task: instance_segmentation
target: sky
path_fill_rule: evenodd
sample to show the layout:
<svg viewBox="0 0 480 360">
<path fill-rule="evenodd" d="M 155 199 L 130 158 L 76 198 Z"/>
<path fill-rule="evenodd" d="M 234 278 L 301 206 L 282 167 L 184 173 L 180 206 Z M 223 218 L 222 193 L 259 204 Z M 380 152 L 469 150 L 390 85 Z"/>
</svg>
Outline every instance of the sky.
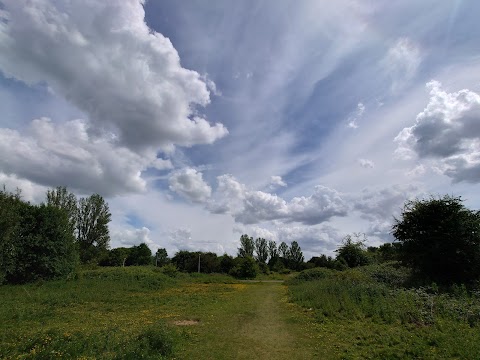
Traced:
<svg viewBox="0 0 480 360">
<path fill-rule="evenodd" d="M 390 228 L 407 200 L 447 195 L 461 196 L 468 208 L 480 210 L 480 45 L 479 2 L 475 0 L 405 0 L 397 3 L 380 0 L 263 0 L 181 0 L 0 0 L 0 180 L 10 191 L 20 187 L 24 199 L 36 203 L 43 202 L 47 189 L 63 185 L 79 196 L 103 195 L 112 212 L 111 247 L 132 246 L 144 242 L 153 250 L 166 248 L 170 256 L 179 250 L 236 254 L 241 234 L 300 244 L 306 259 L 322 254 L 333 255 L 347 234 L 364 233 L 369 247 L 393 241 Z"/>
</svg>

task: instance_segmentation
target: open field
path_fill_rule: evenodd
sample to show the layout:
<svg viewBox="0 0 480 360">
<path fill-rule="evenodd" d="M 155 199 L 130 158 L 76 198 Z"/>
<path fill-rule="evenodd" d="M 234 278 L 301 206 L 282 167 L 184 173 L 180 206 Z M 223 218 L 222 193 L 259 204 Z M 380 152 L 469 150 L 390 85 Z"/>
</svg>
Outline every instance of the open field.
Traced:
<svg viewBox="0 0 480 360">
<path fill-rule="evenodd" d="M 151 267 L 126 267 L 82 271 L 77 278 L 69 281 L 56 281 L 17 286 L 0 286 L 0 359 L 41 359 L 64 358 L 93 359 L 344 359 L 476 359 L 480 353 L 480 334 L 478 327 L 478 298 L 465 294 L 455 298 L 390 288 L 372 280 L 367 273 L 358 271 L 332 272 L 314 269 L 298 279 L 289 280 L 285 283 L 265 278 L 260 282 L 241 282 L 222 275 L 179 274 L 172 278 Z"/>
<path fill-rule="evenodd" d="M 39 359 L 57 358 L 110 359 L 164 358 L 189 359 L 223 359 L 227 358 L 248 359 L 256 358 L 271 359 L 313 358 L 315 345 L 311 324 L 299 308 L 287 303 L 285 286 L 280 282 L 239 283 L 226 276 L 204 275 L 182 275 L 173 279 L 149 268 L 126 268 L 104 269 L 84 272 L 80 278 L 70 281 L 56 281 L 20 286 L 0 286 L 0 298 L 2 302 L 0 313 L 0 357 L 8 359 L 24 358 Z"/>
</svg>

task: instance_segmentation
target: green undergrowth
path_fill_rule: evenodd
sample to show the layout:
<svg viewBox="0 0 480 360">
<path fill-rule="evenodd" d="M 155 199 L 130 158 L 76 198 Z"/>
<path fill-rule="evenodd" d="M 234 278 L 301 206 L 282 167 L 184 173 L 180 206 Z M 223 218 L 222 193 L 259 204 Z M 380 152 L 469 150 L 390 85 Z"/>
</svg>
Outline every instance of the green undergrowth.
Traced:
<svg viewBox="0 0 480 360">
<path fill-rule="evenodd" d="M 480 353 L 480 298 L 477 293 L 466 291 L 464 287 L 459 286 L 448 292 L 439 292 L 436 286 L 414 288 L 409 286 L 411 275 L 408 269 L 402 267 L 395 263 L 339 271 L 317 268 L 304 271 L 288 282 L 289 292 L 291 300 L 305 308 L 317 324 L 322 329 L 320 337 L 330 336 L 325 346 L 330 349 L 330 354 L 336 353 L 339 357 L 350 358 L 406 359 L 413 358 L 473 358 Z"/>
<path fill-rule="evenodd" d="M 202 309 L 219 301 L 220 297 L 234 291 L 234 279 L 224 275 L 186 274 L 180 273 L 166 274 L 160 267 L 93 268 L 80 270 L 73 279 L 42 282 L 24 285 L 4 285 L 0 287 L 0 359 L 51 359 L 55 358 L 82 359 L 155 359 L 174 358 L 178 348 L 184 346 L 189 334 L 187 330 L 174 325 L 175 321 L 202 317 Z"/>
</svg>

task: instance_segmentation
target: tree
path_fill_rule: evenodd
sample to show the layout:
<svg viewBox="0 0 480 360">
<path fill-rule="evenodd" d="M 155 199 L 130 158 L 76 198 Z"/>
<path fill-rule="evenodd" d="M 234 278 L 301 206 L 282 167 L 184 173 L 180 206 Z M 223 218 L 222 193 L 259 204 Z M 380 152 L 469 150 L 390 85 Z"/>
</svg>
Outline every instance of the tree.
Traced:
<svg viewBox="0 0 480 360">
<path fill-rule="evenodd" d="M 126 266 L 132 266 L 148 265 L 152 264 L 152 253 L 149 247 L 144 243 L 142 243 L 137 246 L 131 247 L 129 254 L 126 260 Z"/>
<path fill-rule="evenodd" d="M 119 248 L 115 248 L 109 251 L 108 256 L 101 260 L 100 265 L 103 266 L 122 266 L 122 267 L 126 266 L 126 261 L 129 256 L 132 248 L 120 247 Z"/>
<path fill-rule="evenodd" d="M 52 206 L 65 210 L 69 219 L 69 224 L 73 234 L 75 232 L 78 214 L 77 198 L 74 194 L 69 192 L 66 187 L 60 186 L 56 188 L 51 190 L 47 190 L 46 196 L 47 200 L 46 203 L 48 206 Z"/>
<path fill-rule="evenodd" d="M 24 283 L 42 279 L 46 280 L 70 275 L 76 269 L 78 254 L 74 237 L 70 230 L 69 218 L 64 211 L 55 207 L 43 205 L 37 206 L 22 202 L 18 208 L 19 222 L 12 236 L 14 241 L 9 256 L 9 263 L 14 265 L 6 269 L 5 276 L 6 280 L 11 283 Z"/>
<path fill-rule="evenodd" d="M 289 266 L 294 269 L 299 269 L 300 265 L 304 262 L 304 257 L 300 247 L 296 241 L 293 241 L 287 254 L 287 259 L 289 263 Z"/>
<path fill-rule="evenodd" d="M 165 248 L 159 248 L 156 253 L 155 256 L 155 260 L 156 266 L 163 266 L 169 263 L 168 254 Z"/>
<path fill-rule="evenodd" d="M 257 238 L 255 241 L 255 246 L 256 258 L 259 263 L 264 264 L 266 263 L 268 256 L 268 248 L 267 241 L 263 238 Z"/>
<path fill-rule="evenodd" d="M 334 267 L 334 259 L 330 256 L 327 257 L 325 254 L 323 254 L 319 257 L 313 257 L 307 262 L 314 265 L 314 267 L 323 267 L 333 269 Z"/>
<path fill-rule="evenodd" d="M 194 272 L 198 271 L 198 253 L 188 251 L 184 250 L 179 251 L 172 257 L 171 261 L 180 271 L 189 272 Z"/>
<path fill-rule="evenodd" d="M 276 242 L 272 240 L 271 239 L 268 243 L 268 251 L 270 259 L 273 259 L 278 257 L 278 253 L 277 246 Z"/>
<path fill-rule="evenodd" d="M 251 256 L 241 257 L 240 256 L 235 259 L 235 267 L 232 268 L 230 272 L 231 275 L 237 278 L 244 279 L 251 279 L 255 278 L 259 270 L 258 266 L 255 261 Z"/>
<path fill-rule="evenodd" d="M 420 274 L 431 280 L 441 283 L 469 282 L 480 278 L 480 212 L 470 210 L 465 207 L 461 198 L 447 195 L 441 198 L 432 197 L 428 199 L 408 201 L 405 205 L 400 218 L 395 220 L 392 230 L 394 236 L 400 243 L 399 255 L 402 262 L 410 266 Z"/>
<path fill-rule="evenodd" d="M 281 242 L 278 248 L 279 254 L 280 252 L 281 257 L 286 258 L 284 259 L 288 258 L 288 246 L 285 242 Z"/>
<path fill-rule="evenodd" d="M 359 240 L 360 234 L 353 234 L 357 238 L 357 242 L 353 240 L 351 235 L 347 235 L 343 240 L 342 246 L 339 247 L 336 251 L 337 253 L 336 260 L 341 263 L 345 263 L 349 268 L 356 267 L 366 265 L 369 263 L 369 258 L 367 252 L 365 248 L 364 241 Z"/>
<path fill-rule="evenodd" d="M 220 268 L 220 272 L 228 274 L 230 271 L 235 265 L 233 257 L 232 257 L 225 253 L 224 255 L 223 255 L 219 258 L 220 262 L 219 266 Z"/>
<path fill-rule="evenodd" d="M 19 230 L 21 220 L 19 208 L 24 205 L 20 196 L 20 190 L 15 194 L 7 192 L 4 185 L 3 190 L 0 190 L 0 284 L 5 281 L 6 274 L 15 270 L 15 258 L 19 248 L 18 244 L 16 240 L 16 235 Z"/>
<path fill-rule="evenodd" d="M 249 236 L 245 234 L 241 236 L 240 241 L 240 248 L 238 248 L 238 256 L 242 257 L 246 257 L 248 256 L 253 257 L 255 246 L 254 242 L 253 237 L 249 237 Z"/>
<path fill-rule="evenodd" d="M 82 262 L 86 262 L 98 259 L 101 253 L 108 249 L 110 238 L 108 224 L 111 220 L 111 216 L 108 205 L 101 196 L 96 193 L 87 198 L 81 198 L 78 203 L 77 232 L 77 237 L 80 247 L 80 254 Z"/>
</svg>

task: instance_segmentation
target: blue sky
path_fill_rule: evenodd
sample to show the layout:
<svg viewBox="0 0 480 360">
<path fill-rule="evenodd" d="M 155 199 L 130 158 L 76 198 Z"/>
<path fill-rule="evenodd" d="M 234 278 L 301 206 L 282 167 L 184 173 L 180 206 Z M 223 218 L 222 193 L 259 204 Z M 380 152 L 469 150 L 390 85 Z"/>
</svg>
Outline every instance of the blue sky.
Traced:
<svg viewBox="0 0 480 360">
<path fill-rule="evenodd" d="M 288 242 L 298 241 L 307 258 L 322 253 L 332 255 L 344 236 L 355 232 L 366 233 L 369 246 L 392 240 L 389 230 L 406 199 L 447 194 L 462 196 L 470 208 L 480 209 L 480 197 L 476 191 L 480 177 L 480 29 L 477 19 L 480 4 L 474 0 L 404 1 L 393 4 L 378 0 L 300 1 L 210 1 L 136 0 L 114 1 L 0 0 L 0 152 L 0 181 L 10 188 L 21 187 L 25 198 L 39 203 L 50 186 L 65 185 L 80 196 L 98 192 L 108 200 L 113 218 L 111 226 L 112 247 L 146 243 L 154 250 L 163 246 L 171 254 L 180 249 L 235 253 L 242 233 Z"/>
</svg>

